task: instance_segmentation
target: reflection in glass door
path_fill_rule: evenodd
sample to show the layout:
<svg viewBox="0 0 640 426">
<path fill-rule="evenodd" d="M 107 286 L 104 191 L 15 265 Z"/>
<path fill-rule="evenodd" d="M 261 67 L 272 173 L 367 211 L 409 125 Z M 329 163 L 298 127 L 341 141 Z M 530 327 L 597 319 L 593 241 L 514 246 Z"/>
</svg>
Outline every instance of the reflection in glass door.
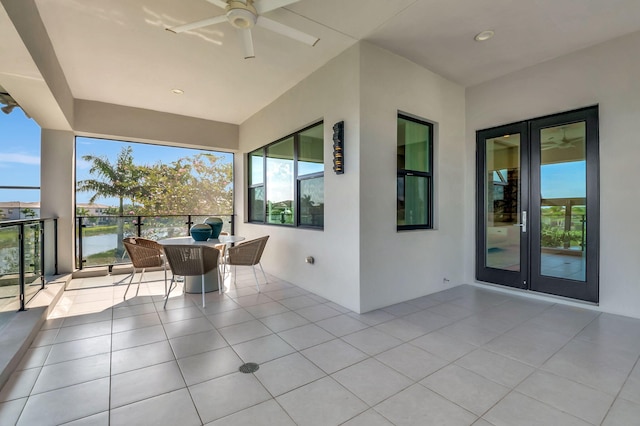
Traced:
<svg viewBox="0 0 640 426">
<path fill-rule="evenodd" d="M 597 107 L 593 107 L 481 131 L 477 133 L 478 153 L 478 222 L 476 271 L 478 280 L 594 302 L 598 302 L 598 146 Z"/>
<path fill-rule="evenodd" d="M 586 277 L 586 262 L 585 253 L 586 231 L 586 123 L 582 121 L 565 125 L 540 129 L 540 191 L 537 195 L 540 209 L 540 275 L 568 279 L 585 282 Z"/>
<path fill-rule="evenodd" d="M 507 134 L 500 137 L 488 139 L 486 143 L 486 163 L 489 176 L 485 184 L 485 193 L 487 210 L 486 233 L 486 265 L 493 268 L 520 271 L 520 230 L 515 228 L 518 224 L 520 208 L 520 134 Z"/>
<path fill-rule="evenodd" d="M 531 246 L 529 286 L 532 290 L 598 303 L 599 196 L 598 191 L 598 107 L 592 107 L 530 121 L 530 138 L 531 142 L 530 159 L 532 173 L 530 189 L 531 219 Z"/>
<path fill-rule="evenodd" d="M 484 206 L 479 215 L 478 227 L 481 231 L 478 237 L 477 273 L 480 280 L 521 288 L 526 288 L 522 275 L 526 274 L 528 260 L 525 255 L 527 242 L 526 223 L 526 200 L 528 191 L 527 182 L 527 165 L 522 162 L 523 153 L 527 148 L 526 124 L 520 123 L 479 132 L 478 168 L 482 170 L 482 178 L 478 178 L 478 206 Z"/>
</svg>

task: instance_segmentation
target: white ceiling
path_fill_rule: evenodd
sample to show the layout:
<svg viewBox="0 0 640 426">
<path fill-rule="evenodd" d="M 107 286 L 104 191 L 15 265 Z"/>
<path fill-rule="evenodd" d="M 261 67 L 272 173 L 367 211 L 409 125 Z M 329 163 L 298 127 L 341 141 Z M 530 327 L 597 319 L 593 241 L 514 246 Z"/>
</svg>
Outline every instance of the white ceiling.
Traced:
<svg viewBox="0 0 640 426">
<path fill-rule="evenodd" d="M 366 40 L 401 55 L 463 86 L 472 86 L 509 73 L 640 29 L 640 0 L 305 0 L 267 14 L 270 18 L 321 38 L 316 47 L 311 47 L 258 27 L 253 30 L 256 59 L 245 60 L 234 28 L 225 23 L 180 34 L 169 33 L 165 28 L 222 14 L 223 10 L 203 0 L 35 0 L 39 12 L 73 97 L 239 124 L 268 104 L 329 60 L 360 40 Z M 5 11 L 0 9 L 0 46 L 3 56 L 0 66 L 0 85 L 10 89 L 4 80 L 19 74 L 32 79 L 41 78 L 16 34 Z M 474 42 L 473 36 L 484 29 L 495 30 L 495 38 L 483 43 Z M 21 103 L 27 100 L 28 94 L 11 93 Z M 183 95 L 171 94 L 173 87 L 185 90 Z M 4 3 L 25 0 L 0 0 Z"/>
</svg>

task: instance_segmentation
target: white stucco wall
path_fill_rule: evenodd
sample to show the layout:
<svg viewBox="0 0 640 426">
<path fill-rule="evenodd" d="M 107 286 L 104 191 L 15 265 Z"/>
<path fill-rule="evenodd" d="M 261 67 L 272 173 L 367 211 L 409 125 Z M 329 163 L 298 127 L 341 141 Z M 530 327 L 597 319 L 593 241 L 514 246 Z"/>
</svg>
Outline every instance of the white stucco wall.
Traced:
<svg viewBox="0 0 640 426">
<path fill-rule="evenodd" d="M 356 46 L 339 55 L 240 126 L 240 153 L 236 157 L 235 182 L 236 192 L 237 234 L 251 238 L 269 234 L 271 237 L 263 254 L 262 264 L 267 272 L 327 298 L 355 311 L 359 311 L 359 213 L 358 209 L 359 185 L 359 80 L 359 50 Z M 249 152 L 279 139 L 320 120 L 324 120 L 325 194 L 325 222 L 323 231 L 246 223 L 245 155 Z M 339 121 L 345 121 L 345 175 L 335 175 L 332 169 L 332 125 Z M 305 256 L 314 256 L 315 264 L 311 265 L 304 262 Z"/>
<path fill-rule="evenodd" d="M 240 149 L 243 154 L 282 137 L 321 118 L 325 120 L 325 228 L 322 232 L 245 223 L 244 158 L 237 157 L 237 187 L 238 233 L 252 237 L 267 234 L 272 236 L 264 256 L 264 266 L 271 273 L 358 312 L 364 312 L 434 292 L 462 282 L 463 194 L 464 183 L 461 158 L 464 154 L 464 89 L 409 61 L 367 43 L 359 43 L 310 76 L 276 101 L 242 124 L 240 130 Z M 435 176 L 436 188 L 436 230 L 396 233 L 396 200 L 397 114 L 399 110 L 436 122 Z M 345 120 L 345 175 L 335 175 L 332 171 L 331 157 L 332 151 L 331 126 L 339 120 Z M 303 264 L 307 254 L 316 257 L 315 266 Z"/>
<path fill-rule="evenodd" d="M 360 242 L 361 310 L 366 311 L 411 299 L 462 283 L 463 199 L 464 177 L 464 88 L 432 72 L 390 52 L 364 42 L 361 46 L 361 103 Z M 435 123 L 434 170 L 434 209 L 435 229 L 396 232 L 397 120 L 398 110 Z"/>
<path fill-rule="evenodd" d="M 149 110 L 86 100 L 76 99 L 74 105 L 74 130 L 77 135 L 140 142 L 146 142 L 199 149 L 234 150 L 238 149 L 238 138 L 239 126 L 232 124 Z"/>
<path fill-rule="evenodd" d="M 640 56 L 636 54 L 640 45 L 640 33 L 636 33 L 526 69 L 467 90 L 466 118 L 467 116 L 465 178 L 465 276 L 468 282 L 475 282 L 474 261 L 475 239 L 475 130 L 592 105 L 599 104 L 600 160 L 600 310 L 640 318 L 640 245 L 638 241 L 640 222 L 637 217 L 640 210 L 638 183 L 640 179 L 638 129 L 640 118 Z"/>
</svg>

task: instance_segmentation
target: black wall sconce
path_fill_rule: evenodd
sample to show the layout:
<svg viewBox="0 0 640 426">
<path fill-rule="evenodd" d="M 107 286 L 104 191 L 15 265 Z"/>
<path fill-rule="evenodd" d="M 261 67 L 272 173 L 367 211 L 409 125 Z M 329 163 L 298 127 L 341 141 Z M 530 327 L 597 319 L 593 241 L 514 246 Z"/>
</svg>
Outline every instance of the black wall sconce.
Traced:
<svg viewBox="0 0 640 426">
<path fill-rule="evenodd" d="M 344 121 L 341 121 L 333 125 L 333 169 L 336 174 L 344 174 Z"/>
</svg>

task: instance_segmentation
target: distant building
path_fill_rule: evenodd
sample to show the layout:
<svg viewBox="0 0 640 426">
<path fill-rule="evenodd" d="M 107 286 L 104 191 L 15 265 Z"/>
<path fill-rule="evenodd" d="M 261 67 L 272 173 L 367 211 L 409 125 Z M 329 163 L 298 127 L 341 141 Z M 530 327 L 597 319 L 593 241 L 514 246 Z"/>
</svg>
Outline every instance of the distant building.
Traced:
<svg viewBox="0 0 640 426">
<path fill-rule="evenodd" d="M 0 220 L 14 220 L 34 218 L 40 218 L 40 202 L 28 202 L 10 201 L 8 202 L 0 202 Z M 111 206 L 99 204 L 79 203 L 75 205 L 77 209 L 85 209 L 87 216 L 96 216 L 105 215 L 107 211 Z"/>
<path fill-rule="evenodd" d="M 28 202 L 10 201 L 8 202 L 0 202 L 0 220 L 13 220 L 33 218 L 38 218 L 40 215 L 40 202 Z"/>
<path fill-rule="evenodd" d="M 106 215 L 108 209 L 113 206 L 104 205 L 100 204 L 76 203 L 76 209 L 85 209 L 87 213 L 86 216 L 95 216 Z"/>
</svg>

